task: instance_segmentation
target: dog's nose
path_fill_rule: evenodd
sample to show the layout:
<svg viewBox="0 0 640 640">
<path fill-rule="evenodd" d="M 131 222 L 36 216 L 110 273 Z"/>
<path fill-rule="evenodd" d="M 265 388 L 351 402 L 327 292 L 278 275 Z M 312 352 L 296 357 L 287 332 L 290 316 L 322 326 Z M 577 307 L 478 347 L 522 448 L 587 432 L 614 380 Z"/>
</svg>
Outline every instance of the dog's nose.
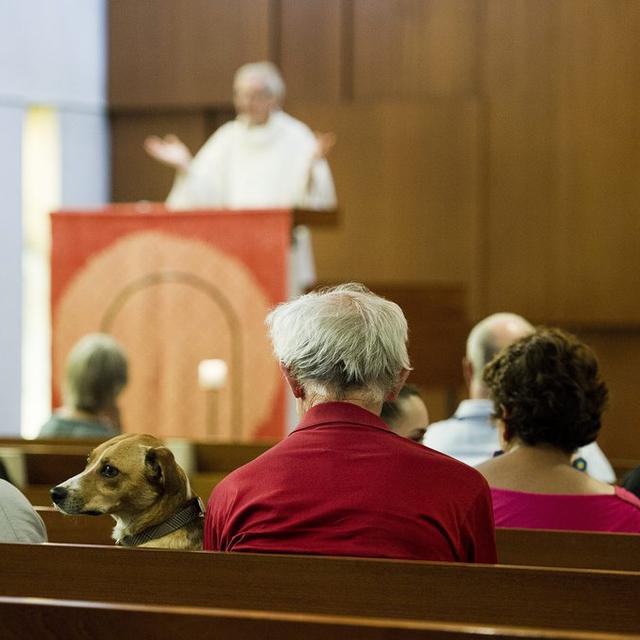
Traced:
<svg viewBox="0 0 640 640">
<path fill-rule="evenodd" d="M 68 495 L 68 491 L 65 487 L 61 486 L 57 486 L 50 489 L 50 493 L 52 501 L 56 504 L 60 504 Z"/>
</svg>

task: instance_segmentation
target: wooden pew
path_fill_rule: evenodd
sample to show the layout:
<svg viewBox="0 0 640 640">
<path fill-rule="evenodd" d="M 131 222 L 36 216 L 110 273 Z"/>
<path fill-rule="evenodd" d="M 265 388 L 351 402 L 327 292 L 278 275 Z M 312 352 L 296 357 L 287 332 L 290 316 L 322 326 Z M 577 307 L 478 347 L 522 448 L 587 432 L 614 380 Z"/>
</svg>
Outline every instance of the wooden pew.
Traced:
<svg viewBox="0 0 640 640">
<path fill-rule="evenodd" d="M 312 614 L 422 620 L 480 625 L 497 625 L 617 633 L 636 633 L 640 627 L 640 609 L 637 595 L 640 588 L 640 573 L 573 570 L 323 557 L 193 552 L 47 544 L 41 545 L 4 544 L 1 550 L 0 592 L 6 596 L 72 599 L 162 605 L 207 607 Z"/>
<path fill-rule="evenodd" d="M 630 634 L 606 634 L 496 626 L 492 627 L 410 620 L 390 620 L 371 618 L 204 608 L 126 604 L 113 604 L 82 601 L 0 597 L 0 630 L 5 640 L 21 640 L 25 638 L 50 637 L 54 628 L 56 637 L 75 638 L 90 637 L 94 640 L 120 638 L 139 638 L 152 637 L 156 640 L 211 637 L 214 631 L 217 638 L 249 639 L 310 640 L 412 640 L 438 638 L 446 640 L 471 640 L 489 635 L 497 640 L 525 639 L 568 640 L 621 640 L 638 637 Z"/>
<path fill-rule="evenodd" d="M 640 535 L 512 529 L 498 529 L 496 535 L 499 563 L 509 565 L 615 570 L 640 572 Z M 110 516 L 67 516 L 51 507 L 35 507 L 47 526 L 49 542 L 58 543 L 104 545 L 114 544 L 110 534 L 115 523 Z"/>
<path fill-rule="evenodd" d="M 633 571 L 640 572 L 640 535 L 633 534 L 561 531 L 518 529 L 496 529 L 496 540 L 500 564 L 515 565 Z"/>
<path fill-rule="evenodd" d="M 99 439 L 48 439 L 26 440 L 18 438 L 0 438 L 0 447 L 5 446 L 18 449 L 24 453 L 27 484 L 20 488 L 33 505 L 50 506 L 49 489 L 84 469 L 87 457 L 91 450 L 103 441 Z M 204 441 L 193 443 L 196 471 L 189 476 L 193 490 L 206 501 L 212 490 L 229 472 L 250 461 L 270 448 L 275 443 L 227 443 Z"/>
<path fill-rule="evenodd" d="M 111 516 L 76 516 L 66 515 L 51 507 L 35 507 L 36 512 L 42 517 L 46 527 L 49 542 L 54 543 L 104 545 L 115 545 L 111 535 L 115 522 Z"/>
</svg>

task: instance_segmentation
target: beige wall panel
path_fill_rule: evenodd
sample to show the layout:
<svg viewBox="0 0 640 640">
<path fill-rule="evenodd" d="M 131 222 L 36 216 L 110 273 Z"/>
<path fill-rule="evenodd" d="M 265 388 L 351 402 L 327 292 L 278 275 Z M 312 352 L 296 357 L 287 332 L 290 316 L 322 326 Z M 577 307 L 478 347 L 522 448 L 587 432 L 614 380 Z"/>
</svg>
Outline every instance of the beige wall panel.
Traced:
<svg viewBox="0 0 640 640">
<path fill-rule="evenodd" d="M 640 218 L 637 214 L 640 197 L 640 150 L 636 142 L 640 136 L 640 86 L 637 62 L 640 57 L 640 5 L 630 2 L 511 0 L 489 0 L 486 18 L 486 73 L 488 161 L 483 236 L 485 276 L 479 284 L 485 292 L 484 311 L 508 308 L 538 318 L 560 322 L 629 324 L 640 322 L 640 298 L 628 294 L 640 285 L 640 254 L 637 249 L 640 232 Z"/>
<path fill-rule="evenodd" d="M 391 103 L 347 106 L 291 105 L 291 111 L 316 130 L 337 132 L 338 142 L 330 157 L 337 188 L 341 216 L 339 229 L 318 229 L 313 232 L 319 279 L 325 281 L 339 281 L 351 279 L 384 283 L 419 283 L 452 282 L 465 284 L 469 281 L 472 261 L 474 225 L 478 196 L 478 151 L 476 102 L 472 99 L 434 100 L 422 103 Z"/>
<path fill-rule="evenodd" d="M 269 58 L 269 34 L 270 0 L 109 0 L 109 97 L 111 106 L 182 105 L 207 105 L 230 101 L 233 73 L 242 63 Z"/>
<path fill-rule="evenodd" d="M 486 267 L 485 297 L 481 315 L 500 310 L 511 310 L 533 317 L 545 316 L 549 308 L 549 288 L 554 266 L 549 259 L 549 244 L 552 240 L 556 207 L 554 163 L 556 156 L 556 117 L 549 79 L 553 78 L 554 58 L 549 36 L 552 22 L 549 16 L 549 2 L 539 2 L 537 9 L 530 2 L 489 2 L 486 20 L 486 47 L 485 51 L 487 110 L 486 200 L 485 223 L 481 228 L 485 253 L 483 262 Z"/>
<path fill-rule="evenodd" d="M 342 66 L 343 6 L 342 0 L 282 0 L 280 4 L 281 8 L 280 43 L 280 60 L 281 68 L 287 84 L 287 95 L 292 99 L 336 101 L 340 98 Z"/>
<path fill-rule="evenodd" d="M 640 3 L 633 0 L 615 2 L 564 0 L 559 11 L 561 37 L 558 107 L 561 126 L 557 132 L 562 161 L 559 166 L 558 248 L 560 255 L 555 303 L 563 317 L 570 320 L 587 318 L 596 323 L 640 323 L 640 202 Z"/>
<path fill-rule="evenodd" d="M 640 404 L 638 400 L 638 381 L 640 377 L 640 331 L 600 331 L 578 330 L 577 335 L 593 348 L 599 357 L 603 378 L 609 387 L 610 395 L 610 405 L 604 416 L 603 427 L 598 441 L 609 458 L 638 460 L 640 465 Z"/>
<path fill-rule="evenodd" d="M 405 99 L 419 97 L 476 93 L 478 78 L 477 70 L 480 4 L 477 0 L 353 0 L 353 14 L 354 96 L 361 99 L 384 98 Z"/>
<path fill-rule="evenodd" d="M 202 113 L 163 114 L 117 114 L 111 116 L 112 138 L 112 180 L 113 192 L 112 197 L 114 202 L 128 202 L 140 200 L 164 201 L 171 187 L 174 174 L 173 170 L 155 161 L 147 155 L 142 146 L 145 137 L 152 134 L 163 136 L 168 133 L 175 133 L 188 145 L 193 152 L 197 151 L 207 136 L 208 118 Z"/>
</svg>

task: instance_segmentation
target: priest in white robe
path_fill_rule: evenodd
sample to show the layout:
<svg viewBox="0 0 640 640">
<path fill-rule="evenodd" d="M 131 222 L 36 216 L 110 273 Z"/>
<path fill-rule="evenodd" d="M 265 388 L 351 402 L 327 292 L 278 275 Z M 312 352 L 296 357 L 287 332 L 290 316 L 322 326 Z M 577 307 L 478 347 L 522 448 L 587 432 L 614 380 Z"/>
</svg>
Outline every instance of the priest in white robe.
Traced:
<svg viewBox="0 0 640 640">
<path fill-rule="evenodd" d="M 183 143 L 173 134 L 160 138 L 152 136 L 145 141 L 145 148 L 152 157 L 174 168 L 176 175 L 172 189 L 167 199 L 167 206 L 174 209 L 185 209 L 203 207 L 241 209 L 279 207 L 295 207 L 323 210 L 336 208 L 336 196 L 332 176 L 325 155 L 335 141 L 331 134 L 316 135 L 303 123 L 283 112 L 281 106 L 284 95 L 284 83 L 277 68 L 269 62 L 246 64 L 237 71 L 234 81 L 234 103 L 238 117 L 217 130 L 194 157 Z M 290 285 L 292 295 L 315 283 L 315 272 L 308 229 L 299 227 L 294 230 Z"/>
</svg>

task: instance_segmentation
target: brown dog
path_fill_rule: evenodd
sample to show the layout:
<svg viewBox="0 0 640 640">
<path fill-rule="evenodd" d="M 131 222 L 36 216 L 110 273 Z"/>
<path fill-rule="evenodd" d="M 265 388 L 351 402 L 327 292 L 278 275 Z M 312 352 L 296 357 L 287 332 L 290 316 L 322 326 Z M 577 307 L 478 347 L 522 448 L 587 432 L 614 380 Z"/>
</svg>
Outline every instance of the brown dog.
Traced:
<svg viewBox="0 0 640 640">
<path fill-rule="evenodd" d="M 61 484 L 51 489 L 51 496 L 56 508 L 64 513 L 94 515 L 110 514 L 116 522 L 112 535 L 118 545 L 137 546 L 202 550 L 203 510 L 201 499 L 192 493 L 189 481 L 182 468 L 176 463 L 172 452 L 153 436 L 141 434 L 127 434 L 115 437 L 101 444 L 90 453 L 85 470 Z"/>
</svg>

